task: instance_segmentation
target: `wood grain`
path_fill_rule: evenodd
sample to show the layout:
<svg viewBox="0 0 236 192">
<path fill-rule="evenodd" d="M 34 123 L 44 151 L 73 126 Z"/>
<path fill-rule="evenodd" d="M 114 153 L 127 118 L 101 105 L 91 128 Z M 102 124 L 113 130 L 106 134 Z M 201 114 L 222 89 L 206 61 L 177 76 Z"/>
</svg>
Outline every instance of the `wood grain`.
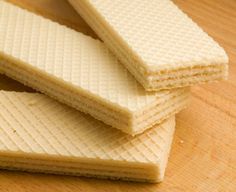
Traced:
<svg viewBox="0 0 236 192">
<path fill-rule="evenodd" d="M 177 129 L 166 174 L 165 181 L 160 184 L 147 184 L 127 182 L 90 179 L 79 177 L 58 176 L 17 172 L 0 171 L 0 191 L 43 191 L 47 192 L 56 191 L 70 192 L 75 191 L 114 191 L 118 192 L 125 191 L 141 191 L 181 192 L 185 191 L 202 192 L 232 192 L 236 191 L 236 10 L 236 0 L 175 0 L 175 2 L 203 28 L 207 32 L 224 47 L 230 58 L 230 65 L 229 80 L 222 82 L 193 87 L 192 90 L 192 101 L 190 107 L 177 115 Z M 80 17 L 76 13 L 65 0 L 39 0 L 35 1 L 29 0 L 10 0 L 10 1 L 44 16 L 73 28 L 79 31 L 97 38 L 95 34 Z M 23 91 L 32 91 L 32 89 L 24 87 L 18 83 L 3 76 L 0 76 L 0 89 Z"/>
</svg>

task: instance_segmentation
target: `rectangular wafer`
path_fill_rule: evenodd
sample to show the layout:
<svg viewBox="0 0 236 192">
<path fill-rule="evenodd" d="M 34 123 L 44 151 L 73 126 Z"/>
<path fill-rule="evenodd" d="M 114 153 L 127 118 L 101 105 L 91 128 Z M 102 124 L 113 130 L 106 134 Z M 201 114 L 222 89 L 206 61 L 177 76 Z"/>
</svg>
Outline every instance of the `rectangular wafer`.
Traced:
<svg viewBox="0 0 236 192">
<path fill-rule="evenodd" d="M 83 112 L 87 113 L 111 126 L 133 135 L 138 134 L 178 112 L 186 106 L 189 90 L 185 89 L 147 93 L 143 88 L 121 64 L 116 59 L 100 41 L 91 38 L 62 25 L 39 16 L 0 0 L 0 70 L 6 75 L 48 95 Z"/>
<path fill-rule="evenodd" d="M 92 177 L 118 179 L 134 181 L 159 182 L 163 180 L 164 173 L 168 158 L 174 131 L 175 121 L 173 117 L 159 125 L 156 125 L 151 129 L 140 135 L 133 137 L 115 129 L 113 129 L 99 121 L 74 109 L 60 103 L 42 94 L 32 93 L 21 93 L 0 91 L 0 168 L 14 170 L 73 175 L 79 175 Z"/>
<path fill-rule="evenodd" d="M 210 82 L 227 78 L 228 58 L 224 50 L 195 23 L 185 14 L 170 0 L 151 0 L 147 1 L 139 0 L 112 0 L 68 0 L 72 5 L 94 30 L 109 48 L 144 87 L 147 90 L 157 90 L 188 86 L 205 82 Z"/>
</svg>

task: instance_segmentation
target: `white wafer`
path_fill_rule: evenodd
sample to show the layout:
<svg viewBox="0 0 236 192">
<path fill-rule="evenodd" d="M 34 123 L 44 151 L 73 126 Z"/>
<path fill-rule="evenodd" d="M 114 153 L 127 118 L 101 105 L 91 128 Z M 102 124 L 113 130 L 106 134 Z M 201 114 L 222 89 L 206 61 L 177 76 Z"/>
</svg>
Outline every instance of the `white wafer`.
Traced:
<svg viewBox="0 0 236 192">
<path fill-rule="evenodd" d="M 44 95 L 35 93 L 26 93 L 8 92 L 0 91 L 0 168 L 11 169 L 48 173 L 89 176 L 92 177 L 117 179 L 137 181 L 160 182 L 163 178 L 174 131 L 175 124 L 174 117 L 151 129 L 140 135 L 133 137 L 114 129 L 74 109 L 60 103 Z"/>
<path fill-rule="evenodd" d="M 0 1 L 0 70 L 10 77 L 36 89 L 83 112 L 88 113 L 94 117 L 125 132 L 133 135 L 138 134 L 178 112 L 186 106 L 189 91 L 184 89 L 173 90 L 154 93 L 147 93 L 129 73 L 115 58 L 101 42 L 84 35 L 66 27 L 34 14 L 3 1 Z"/>
<path fill-rule="evenodd" d="M 139 0 L 79 0 L 68 0 L 78 12 L 96 32 L 105 43 L 126 67 L 145 88 L 147 90 L 157 90 L 188 86 L 205 82 L 220 80 L 227 77 L 228 58 L 224 50 L 173 3 L 169 0 L 151 0 L 147 1 Z"/>
</svg>

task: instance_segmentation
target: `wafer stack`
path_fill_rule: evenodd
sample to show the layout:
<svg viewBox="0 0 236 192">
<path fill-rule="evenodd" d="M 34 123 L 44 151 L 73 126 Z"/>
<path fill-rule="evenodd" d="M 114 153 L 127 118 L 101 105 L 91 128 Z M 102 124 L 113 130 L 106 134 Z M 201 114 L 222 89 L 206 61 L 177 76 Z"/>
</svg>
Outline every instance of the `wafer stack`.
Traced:
<svg viewBox="0 0 236 192">
<path fill-rule="evenodd" d="M 78 12 L 98 34 L 104 43 L 64 26 L 1 0 L 0 1 L 0 72 L 42 93 L 23 93 L 0 91 L 0 168 L 13 170 L 72 175 L 146 182 L 159 182 L 163 180 L 175 127 L 175 114 L 187 106 L 190 91 L 188 85 L 218 80 L 226 78 L 228 58 L 223 49 L 170 1 L 152 0 L 148 3 L 138 0 L 131 1 L 85 0 L 68 0 Z"/>
<path fill-rule="evenodd" d="M 25 170 L 41 172 L 57 173 L 73 175 L 80 175 L 119 179 L 120 178 L 128 180 L 139 181 L 157 182 L 162 180 L 174 131 L 175 123 L 174 117 L 169 119 L 147 131 L 143 134 L 134 137 L 112 128 L 95 119 L 76 110 L 59 103 L 42 94 L 32 93 L 21 93 L 0 91 L 0 122 L 1 126 L 0 131 L 0 167 L 10 169 Z"/>
<path fill-rule="evenodd" d="M 178 87 L 183 87 L 201 83 L 225 79 L 227 75 L 227 68 L 228 58 L 224 50 L 195 23 L 185 14 L 170 0 L 152 0 L 148 1 L 136 0 L 116 0 L 112 1 L 106 0 L 69 0 L 70 3 L 94 30 L 109 48 L 142 85 L 147 90 L 155 90 L 170 89 Z"/>
</svg>

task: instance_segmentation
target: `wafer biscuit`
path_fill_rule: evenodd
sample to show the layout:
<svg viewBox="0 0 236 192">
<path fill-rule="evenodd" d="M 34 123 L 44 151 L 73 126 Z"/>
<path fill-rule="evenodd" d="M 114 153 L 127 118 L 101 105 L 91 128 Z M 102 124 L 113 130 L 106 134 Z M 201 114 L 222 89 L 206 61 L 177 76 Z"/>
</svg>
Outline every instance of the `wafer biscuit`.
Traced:
<svg viewBox="0 0 236 192">
<path fill-rule="evenodd" d="M 188 86 L 205 82 L 220 80 L 227 77 L 227 70 L 228 58 L 224 50 L 196 24 L 173 3 L 169 0 L 152 0 L 148 1 L 138 0 L 115 0 L 111 1 L 107 0 L 68 0 L 72 5 L 94 30 L 110 49 L 145 88 L 147 90 L 157 90 Z"/>
<path fill-rule="evenodd" d="M 113 129 L 99 121 L 74 109 L 60 103 L 44 95 L 35 93 L 26 93 L 8 92 L 0 91 L 0 167 L 13 170 L 16 169 L 28 171 L 59 174 L 78 175 L 102 178 L 122 179 L 127 180 L 138 181 L 157 182 L 162 181 L 164 174 L 175 126 L 174 117 L 167 120 L 161 124 L 155 126 L 151 129 L 140 135 L 133 137 L 115 129 Z"/>
<path fill-rule="evenodd" d="M 186 104 L 189 91 L 185 89 L 147 93 L 132 76 L 115 58 L 101 42 L 61 25 L 0 0 L 0 70 L 10 77 L 36 89 L 54 98 L 83 112 L 87 113 L 100 120 L 127 133 L 134 135 L 140 133 L 158 123 L 180 111 Z"/>
</svg>

